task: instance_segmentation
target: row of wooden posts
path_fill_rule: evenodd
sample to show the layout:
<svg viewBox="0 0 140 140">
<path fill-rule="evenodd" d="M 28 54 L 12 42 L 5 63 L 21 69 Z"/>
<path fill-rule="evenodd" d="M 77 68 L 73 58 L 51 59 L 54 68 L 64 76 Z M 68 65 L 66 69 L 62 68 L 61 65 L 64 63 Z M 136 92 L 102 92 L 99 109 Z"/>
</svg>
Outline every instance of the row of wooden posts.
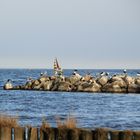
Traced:
<svg viewBox="0 0 140 140">
<path fill-rule="evenodd" d="M 74 129 L 62 128 L 38 128 L 28 127 L 26 128 L 22 127 L 12 128 L 4 127 L 0 127 L 0 140 L 140 140 L 140 131 L 132 131 L 128 130 L 124 131 L 118 131 L 101 128 L 100 128 L 93 130 L 87 130 L 75 128 Z"/>
</svg>

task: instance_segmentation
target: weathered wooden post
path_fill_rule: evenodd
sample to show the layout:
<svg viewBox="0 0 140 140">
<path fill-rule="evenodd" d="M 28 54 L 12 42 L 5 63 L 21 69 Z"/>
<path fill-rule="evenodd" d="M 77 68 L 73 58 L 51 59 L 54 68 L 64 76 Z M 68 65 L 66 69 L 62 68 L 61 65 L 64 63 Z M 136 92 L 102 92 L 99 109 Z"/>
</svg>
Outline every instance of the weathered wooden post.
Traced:
<svg viewBox="0 0 140 140">
<path fill-rule="evenodd" d="M 134 140 L 140 140 L 140 132 L 138 131 L 134 131 L 133 133 L 134 137 Z"/>
<path fill-rule="evenodd" d="M 74 129 L 69 129 L 68 131 L 68 135 L 67 136 L 68 140 L 79 140 L 79 130 L 76 128 L 72 128 Z"/>
<path fill-rule="evenodd" d="M 56 129 L 54 128 L 41 128 L 40 131 L 40 140 L 55 140 L 56 134 Z"/>
<path fill-rule="evenodd" d="M 38 140 L 38 129 L 36 128 L 31 127 L 30 129 L 29 127 L 28 134 L 28 140 Z"/>
<path fill-rule="evenodd" d="M 11 127 L 0 127 L 0 140 L 11 140 L 12 138 L 12 131 Z"/>
<path fill-rule="evenodd" d="M 111 131 L 110 132 L 111 140 L 119 140 L 119 132 L 121 131 L 117 131 L 113 130 Z"/>
<path fill-rule="evenodd" d="M 18 127 L 14 128 L 14 140 L 25 140 L 25 128 L 21 127 Z"/>
<path fill-rule="evenodd" d="M 119 134 L 120 139 L 118 140 L 133 140 L 133 132 L 128 130 L 124 131 L 121 131 Z"/>
<path fill-rule="evenodd" d="M 103 128 L 99 128 L 95 129 L 94 133 L 94 137 L 93 140 L 108 140 L 108 130 Z"/>
<path fill-rule="evenodd" d="M 64 127 L 65 128 L 61 127 L 63 128 L 60 127 L 60 129 L 58 126 L 57 131 L 57 135 L 56 133 L 57 140 L 68 140 L 68 130 L 70 129 L 68 129 Z"/>
<path fill-rule="evenodd" d="M 82 130 L 81 128 L 79 136 L 79 140 L 93 140 L 93 136 L 92 131 L 88 130 Z"/>
</svg>

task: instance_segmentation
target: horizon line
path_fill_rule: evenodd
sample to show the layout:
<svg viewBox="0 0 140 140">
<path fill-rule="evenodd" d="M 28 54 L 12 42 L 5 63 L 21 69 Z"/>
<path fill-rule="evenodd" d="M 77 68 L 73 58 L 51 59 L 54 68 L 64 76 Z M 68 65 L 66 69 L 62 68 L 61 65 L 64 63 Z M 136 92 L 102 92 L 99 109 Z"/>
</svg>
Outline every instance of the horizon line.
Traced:
<svg viewBox="0 0 140 140">
<path fill-rule="evenodd" d="M 126 69 L 129 70 L 140 70 L 140 68 L 63 68 L 63 70 L 71 70 L 75 69 L 84 70 L 82 69 L 87 70 L 106 70 L 110 69 L 115 70 L 113 69 L 118 70 Z M 35 69 L 49 69 L 53 70 L 53 68 L 46 68 L 40 67 L 36 68 L 36 67 L 31 68 L 25 67 L 24 68 L 20 67 L 0 67 L 0 69 L 30 69 L 28 70 L 32 69 L 30 70 Z"/>
</svg>

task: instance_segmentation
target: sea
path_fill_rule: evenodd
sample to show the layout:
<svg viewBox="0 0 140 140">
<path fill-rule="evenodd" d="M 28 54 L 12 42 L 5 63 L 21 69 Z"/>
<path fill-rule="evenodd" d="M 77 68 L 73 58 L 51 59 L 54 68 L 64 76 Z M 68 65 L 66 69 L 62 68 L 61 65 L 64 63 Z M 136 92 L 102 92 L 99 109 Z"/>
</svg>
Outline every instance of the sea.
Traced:
<svg viewBox="0 0 140 140">
<path fill-rule="evenodd" d="M 31 77 L 35 79 L 39 78 L 40 73 L 46 73 L 50 76 L 53 75 L 53 70 L 49 69 L 0 69 L 0 115 L 9 115 L 13 117 L 18 117 L 20 126 L 26 126 L 30 125 L 36 127 L 40 127 L 44 119 L 53 127 L 57 126 L 56 120 L 59 118 L 64 121 L 69 115 L 76 119 L 77 127 L 82 128 L 94 129 L 100 127 L 109 128 L 117 130 L 140 130 L 140 94 L 124 94 L 104 93 L 72 92 L 59 92 L 53 91 L 55 92 L 45 91 L 35 91 L 7 90 L 9 91 L 3 90 L 3 86 L 7 80 L 7 79 L 11 79 L 14 85 L 21 85 L 26 83 L 27 78 Z M 95 69 L 84 69 L 86 70 L 78 69 L 79 73 L 82 75 L 89 73 L 94 76 L 98 76 L 102 71 L 108 72 L 110 76 L 118 73 L 122 74 L 124 70 L 120 69 L 107 69 L 103 70 L 99 69 L 93 70 Z M 137 72 L 140 72 L 140 69 L 131 69 L 127 70 L 127 74 L 131 76 L 136 76 Z M 74 69 L 67 69 L 63 71 L 65 76 L 70 76 Z"/>
</svg>

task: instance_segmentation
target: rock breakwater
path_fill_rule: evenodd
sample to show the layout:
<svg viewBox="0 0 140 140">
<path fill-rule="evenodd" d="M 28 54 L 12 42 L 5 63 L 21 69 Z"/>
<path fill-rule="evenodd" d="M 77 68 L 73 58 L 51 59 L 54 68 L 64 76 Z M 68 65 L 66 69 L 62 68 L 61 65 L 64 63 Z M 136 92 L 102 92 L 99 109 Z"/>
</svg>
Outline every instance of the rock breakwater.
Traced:
<svg viewBox="0 0 140 140">
<path fill-rule="evenodd" d="M 37 79 L 31 79 L 27 81 L 24 85 L 20 85 L 16 86 L 9 84 L 9 82 L 4 85 L 4 89 L 7 90 L 33 90 L 52 91 L 56 91 L 75 92 L 84 92 L 99 93 L 103 92 L 114 93 L 140 93 L 140 77 L 138 76 L 130 76 L 126 74 L 118 74 L 111 76 L 106 75 L 108 74 L 102 74 L 99 76 L 94 77 L 89 74 L 82 76 L 78 74 L 74 74 L 68 77 L 62 76 L 48 76 L 44 75 L 40 77 Z"/>
</svg>

